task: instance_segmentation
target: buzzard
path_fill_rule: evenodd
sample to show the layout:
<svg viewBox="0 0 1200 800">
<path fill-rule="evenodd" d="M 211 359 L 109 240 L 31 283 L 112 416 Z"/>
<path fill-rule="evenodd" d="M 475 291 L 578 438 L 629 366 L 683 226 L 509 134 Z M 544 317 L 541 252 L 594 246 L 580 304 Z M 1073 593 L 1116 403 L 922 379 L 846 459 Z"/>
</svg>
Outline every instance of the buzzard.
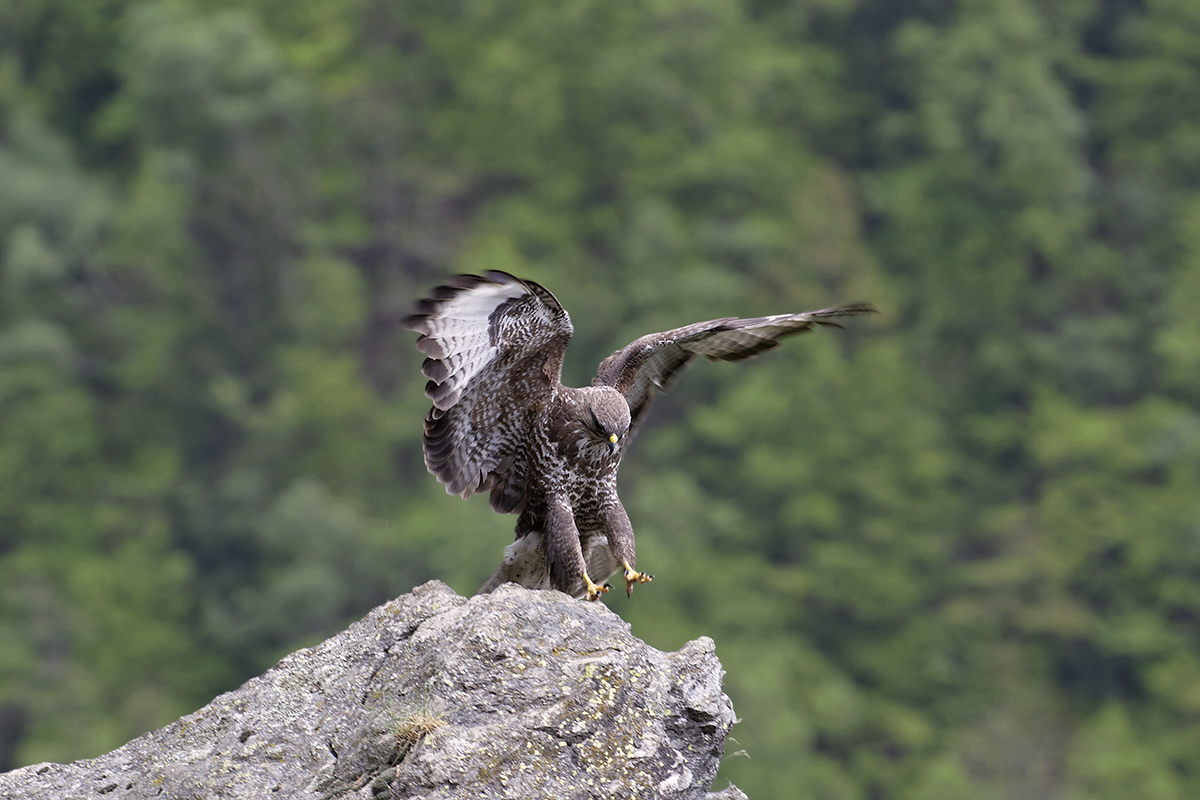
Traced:
<svg viewBox="0 0 1200 800">
<path fill-rule="evenodd" d="M 645 415 L 657 389 L 665 389 L 695 355 L 728 361 L 740 360 L 777 346 L 780 337 L 810 331 L 814 325 L 842 327 L 833 319 L 875 312 L 873 306 L 863 302 L 808 312 L 744 319 L 725 317 L 641 337 L 603 360 L 590 387 L 568 388 L 560 380 L 564 355 L 573 330 L 568 314 L 548 289 L 504 272 L 492 271 L 483 276 L 463 275 L 436 289 L 403 324 L 420 335 L 415 345 L 426 357 L 422 369 L 433 405 L 424 422 L 423 448 L 426 466 L 451 493 L 465 497 L 488 490 L 494 511 L 519 514 L 515 542 L 507 548 L 504 563 L 481 589 L 484 593 L 509 580 L 531 588 L 551 588 L 594 601 L 609 590 L 604 580 L 621 568 L 629 595 L 634 584 L 653 578 L 637 569 L 632 525 L 617 495 L 616 475 L 623 451 Z"/>
</svg>

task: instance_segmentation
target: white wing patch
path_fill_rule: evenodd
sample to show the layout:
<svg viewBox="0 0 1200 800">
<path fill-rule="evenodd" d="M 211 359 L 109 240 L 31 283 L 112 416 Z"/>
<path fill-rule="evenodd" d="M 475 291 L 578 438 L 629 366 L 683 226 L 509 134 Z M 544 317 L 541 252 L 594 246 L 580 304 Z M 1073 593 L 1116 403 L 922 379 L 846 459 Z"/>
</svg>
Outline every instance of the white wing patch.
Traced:
<svg viewBox="0 0 1200 800">
<path fill-rule="evenodd" d="M 521 298 L 530 292 L 520 283 L 482 283 L 477 286 L 457 293 L 439 305 L 435 314 L 427 317 L 412 328 L 423 334 L 418 340 L 416 348 L 430 357 L 421 371 L 437 385 L 427 392 L 438 409 L 447 410 L 458 402 L 467 384 L 483 370 L 498 354 L 499 348 L 489 333 L 491 315 L 504 303 Z"/>
<path fill-rule="evenodd" d="M 421 371 L 430 379 L 425 392 L 434 404 L 425 421 L 424 451 L 427 468 L 446 485 L 449 493 L 465 496 L 491 488 L 493 508 L 505 512 L 517 508 L 526 486 L 524 447 L 532 435 L 531 410 L 545 405 L 558 381 L 562 356 L 572 332 L 569 318 L 552 294 L 539 285 L 495 270 L 485 276 L 460 276 L 418 304 L 417 313 L 405 320 L 405 327 L 421 334 L 415 346 L 427 356 Z"/>
</svg>

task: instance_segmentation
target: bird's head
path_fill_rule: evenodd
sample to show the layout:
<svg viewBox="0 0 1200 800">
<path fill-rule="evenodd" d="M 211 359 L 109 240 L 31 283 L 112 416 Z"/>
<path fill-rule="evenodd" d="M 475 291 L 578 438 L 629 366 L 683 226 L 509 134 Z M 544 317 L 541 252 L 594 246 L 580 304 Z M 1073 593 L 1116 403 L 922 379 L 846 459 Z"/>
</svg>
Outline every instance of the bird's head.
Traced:
<svg viewBox="0 0 1200 800">
<path fill-rule="evenodd" d="M 587 437 L 587 449 L 594 447 L 605 448 L 610 456 L 619 454 L 628 434 L 631 420 L 629 407 L 623 395 L 610 387 L 593 387 L 584 410 L 583 426 Z"/>
</svg>

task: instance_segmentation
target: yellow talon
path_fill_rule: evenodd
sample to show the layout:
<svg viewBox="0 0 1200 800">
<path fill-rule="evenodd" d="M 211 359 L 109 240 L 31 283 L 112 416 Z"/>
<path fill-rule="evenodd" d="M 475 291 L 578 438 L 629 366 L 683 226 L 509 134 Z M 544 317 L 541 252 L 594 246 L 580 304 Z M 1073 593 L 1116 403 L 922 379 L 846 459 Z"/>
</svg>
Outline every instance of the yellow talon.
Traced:
<svg viewBox="0 0 1200 800">
<path fill-rule="evenodd" d="M 586 599 L 590 601 L 597 601 L 602 594 L 606 594 L 610 588 L 607 584 L 603 586 L 598 585 L 593 582 L 585 571 L 583 577 L 587 590 Z"/>
<path fill-rule="evenodd" d="M 636 571 L 628 562 L 623 562 L 624 570 L 624 575 L 627 586 L 627 596 L 631 596 L 632 590 L 633 583 L 645 583 L 651 581 L 654 576 Z"/>
</svg>

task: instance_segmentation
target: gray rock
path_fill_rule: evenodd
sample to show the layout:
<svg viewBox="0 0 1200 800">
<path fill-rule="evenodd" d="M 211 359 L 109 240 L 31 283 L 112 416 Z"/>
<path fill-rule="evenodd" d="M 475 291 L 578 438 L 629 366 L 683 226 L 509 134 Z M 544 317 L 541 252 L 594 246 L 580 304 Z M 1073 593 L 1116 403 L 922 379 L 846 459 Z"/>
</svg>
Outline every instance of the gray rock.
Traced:
<svg viewBox="0 0 1200 800">
<path fill-rule="evenodd" d="M 291 654 L 269 671 L 169 726 L 149 733 L 102 757 L 66 764 L 38 764 L 0 775 L 0 798 L 318 798 L 438 798 L 745 798 L 735 787 L 708 795 L 735 713 L 721 689 L 722 671 L 710 639 L 697 639 L 673 654 L 661 653 L 632 636 L 628 625 L 602 604 L 577 601 L 557 592 L 533 592 L 509 584 L 466 601 L 440 582 L 432 582 L 378 608 L 344 632 L 319 645 Z"/>
</svg>

